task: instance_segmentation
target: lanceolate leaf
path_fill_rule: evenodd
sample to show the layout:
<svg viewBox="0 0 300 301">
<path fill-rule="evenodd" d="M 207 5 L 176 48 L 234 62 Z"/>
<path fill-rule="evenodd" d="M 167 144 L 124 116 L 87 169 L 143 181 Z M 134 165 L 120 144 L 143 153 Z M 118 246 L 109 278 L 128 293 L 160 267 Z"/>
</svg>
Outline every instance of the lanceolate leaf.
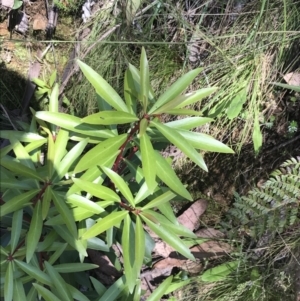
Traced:
<svg viewBox="0 0 300 301">
<path fill-rule="evenodd" d="M 114 284 L 109 287 L 106 291 L 97 301 L 113 301 L 117 299 L 122 291 L 125 289 L 125 277 L 123 276 L 124 277 L 120 277 Z"/>
<path fill-rule="evenodd" d="M 60 129 L 56 138 L 54 148 L 54 153 L 55 153 L 53 165 L 56 170 L 59 167 L 61 159 L 62 159 L 65 154 L 66 148 L 68 142 L 69 136 L 69 131 L 63 130 L 65 129 Z"/>
<path fill-rule="evenodd" d="M 208 151 L 224 153 L 234 153 L 234 151 L 230 148 L 221 142 L 209 135 L 201 133 L 188 131 L 184 130 L 179 130 L 178 132 L 194 147 L 197 149 Z"/>
<path fill-rule="evenodd" d="M 248 87 L 244 88 L 240 91 L 237 94 L 233 99 L 228 109 L 227 110 L 227 115 L 230 120 L 233 119 L 238 116 L 242 109 L 245 102 L 246 102 L 247 98 L 247 88 Z"/>
<path fill-rule="evenodd" d="M 14 282 L 13 279 L 13 268 L 12 264 L 14 264 L 10 261 L 9 263 L 8 261 L 8 267 L 5 274 L 4 291 L 4 300 L 7 301 L 13 301 Z"/>
<path fill-rule="evenodd" d="M 0 207 L 0 217 L 6 216 L 8 214 L 16 211 L 24 207 L 25 206 L 30 203 L 31 199 L 40 191 L 39 189 L 36 189 L 23 193 L 14 197 Z"/>
<path fill-rule="evenodd" d="M 148 188 L 151 194 L 152 193 L 153 193 L 157 185 L 156 180 L 156 172 L 155 153 L 152 144 L 148 135 L 146 133 L 140 137 L 140 147 L 142 159 L 142 165 L 143 171 Z"/>
<path fill-rule="evenodd" d="M 158 177 L 172 190 L 183 197 L 189 200 L 193 200 L 190 194 L 181 182 L 172 168 L 167 162 L 160 154 L 159 152 L 155 151 L 156 171 Z"/>
<path fill-rule="evenodd" d="M 150 195 L 151 195 L 151 192 L 150 192 L 146 183 L 145 181 L 140 188 L 137 194 L 136 195 L 134 200 L 135 204 L 136 205 L 145 199 Z"/>
<path fill-rule="evenodd" d="M 100 234 L 110 228 L 114 226 L 115 226 L 119 225 L 121 221 L 125 218 L 128 213 L 127 211 L 121 211 L 117 212 L 114 212 L 110 214 L 96 223 L 95 225 L 90 228 L 83 234 L 82 239 L 88 239 L 92 237 L 94 237 Z"/>
<path fill-rule="evenodd" d="M 83 263 L 65 263 L 67 264 L 62 264 L 54 265 L 53 268 L 59 273 L 73 273 L 85 271 L 93 269 L 100 267 L 99 266 L 95 264 Z"/>
<path fill-rule="evenodd" d="M 91 182 L 79 179 L 73 178 L 74 183 L 82 190 L 87 192 L 91 194 L 92 195 L 104 200 L 111 200 L 116 202 L 120 202 L 120 197 L 112 190 L 106 187 L 99 184 L 91 183 Z"/>
<path fill-rule="evenodd" d="M 26 300 L 26 296 L 23 284 L 20 279 L 15 279 L 14 282 L 15 282 L 14 285 L 14 301 L 22 301 Z"/>
<path fill-rule="evenodd" d="M 74 194 L 67 197 L 67 202 L 72 204 L 81 208 L 83 208 L 95 213 L 95 214 L 99 214 L 103 212 L 104 210 L 103 208 L 98 205 L 94 202 L 82 196 L 75 194 Z"/>
<path fill-rule="evenodd" d="M 170 201 L 171 200 L 177 195 L 170 191 L 167 191 L 156 198 L 147 204 L 142 208 L 144 210 L 159 206 L 165 203 Z"/>
<path fill-rule="evenodd" d="M 96 126 L 91 125 L 82 123 L 80 118 L 63 113 L 57 113 L 42 111 L 36 113 L 35 117 L 46 121 L 61 127 L 68 130 L 88 136 L 103 138 L 108 138 L 116 136 L 111 130 L 103 129 Z"/>
<path fill-rule="evenodd" d="M 161 107 L 163 105 L 168 102 L 172 100 L 185 90 L 191 83 L 195 78 L 201 71 L 201 69 L 197 68 L 187 73 L 180 78 L 174 83 L 172 85 L 169 89 L 161 95 L 151 109 L 150 108 L 149 114 L 155 114 L 155 111 Z"/>
<path fill-rule="evenodd" d="M 25 190 L 29 190 L 34 188 L 33 185 L 31 185 L 27 183 L 22 181 L 18 181 L 17 179 L 13 178 L 9 178 L 5 179 L 1 178 L 1 191 L 3 191 L 7 189 L 16 189 Z"/>
<path fill-rule="evenodd" d="M 135 88 L 134 81 L 132 77 L 132 75 L 129 69 L 127 69 L 125 73 L 124 82 L 124 96 L 127 107 L 130 113 L 134 114 L 135 116 L 136 112 L 137 100 L 137 96 Z"/>
<path fill-rule="evenodd" d="M 239 261 L 231 261 L 233 262 L 228 262 L 215 267 L 208 270 L 203 273 L 200 277 L 201 280 L 207 282 L 212 282 L 221 281 L 223 280 L 238 267 L 239 263 Z"/>
<path fill-rule="evenodd" d="M 186 115 L 193 116 L 193 115 L 197 116 L 201 116 L 204 114 L 200 111 L 196 111 L 191 109 L 185 109 L 182 108 L 178 109 L 172 109 L 165 112 L 166 114 L 179 116 L 180 115 Z"/>
<path fill-rule="evenodd" d="M 140 61 L 140 84 L 141 90 L 140 97 L 142 98 L 141 101 L 143 109 L 143 111 L 145 114 L 147 109 L 148 103 L 148 98 L 150 82 L 149 79 L 149 68 L 145 50 L 143 46 Z M 140 0 L 132 0 L 128 2 L 135 3 L 138 7 L 140 3 Z"/>
<path fill-rule="evenodd" d="M 134 206 L 134 200 L 131 192 L 128 186 L 121 176 L 120 176 L 115 172 L 109 168 L 105 167 L 106 166 L 101 166 L 101 168 L 110 179 L 120 191 L 127 201 L 133 206 Z"/>
<path fill-rule="evenodd" d="M 189 130 L 196 127 L 201 126 L 205 124 L 213 121 L 213 119 L 212 118 L 202 117 L 189 117 L 181 119 L 180 119 L 163 124 L 169 127 L 181 130 Z"/>
<path fill-rule="evenodd" d="M 51 186 L 49 185 L 46 189 L 43 195 L 42 206 L 42 217 L 44 221 L 48 215 L 49 210 L 52 198 L 51 190 Z"/>
<path fill-rule="evenodd" d="M 157 207 L 162 214 L 170 221 L 174 224 L 176 224 L 178 225 L 179 223 L 174 213 L 173 208 L 172 208 L 170 203 L 168 202 L 158 205 Z"/>
<path fill-rule="evenodd" d="M 145 245 L 146 245 L 144 228 L 143 227 L 142 222 L 139 216 L 137 214 L 136 218 L 135 233 L 135 269 L 137 272 L 137 277 L 138 279 L 140 275 L 140 271 L 142 267 L 145 255 Z"/>
<path fill-rule="evenodd" d="M 134 229 L 129 215 L 126 215 L 124 219 L 122 234 L 122 247 L 123 253 L 124 267 L 124 271 L 126 279 L 126 283 L 128 287 L 129 292 L 132 293 L 134 289 L 135 284 L 137 277 L 137 270 L 134 269 L 135 257 L 136 255 L 133 248 L 134 248 L 135 243 L 134 238 Z"/>
<path fill-rule="evenodd" d="M 134 115 L 130 113 L 119 111 L 103 111 L 88 116 L 82 119 L 82 122 L 90 124 L 108 125 L 117 124 L 125 124 L 133 122 L 138 120 L 138 118 Z"/>
<path fill-rule="evenodd" d="M 162 296 L 165 294 L 171 284 L 173 277 L 174 276 L 170 276 L 161 284 L 160 284 L 148 298 L 147 301 L 160 301 Z"/>
<path fill-rule="evenodd" d="M 124 102 L 115 90 L 96 72 L 90 67 L 84 63 L 79 60 L 76 60 L 81 70 L 85 76 L 95 89 L 98 94 L 108 103 L 114 108 L 119 111 L 128 112 L 128 110 Z"/>
<path fill-rule="evenodd" d="M 26 237 L 26 262 L 29 263 L 35 251 L 41 235 L 43 227 L 42 208 L 41 200 L 38 200 L 34 207 L 33 215 L 30 224 L 29 230 Z"/>
<path fill-rule="evenodd" d="M 44 264 L 46 268 L 47 272 L 51 279 L 61 299 L 67 301 L 73 301 L 72 295 L 71 294 L 68 288 L 66 283 L 59 273 L 55 270 L 53 266 L 52 266 L 46 261 L 45 260 Z"/>
<path fill-rule="evenodd" d="M 141 217 L 153 232 L 155 233 L 162 239 L 177 251 L 187 258 L 193 260 L 195 260 L 194 256 L 193 256 L 188 247 L 186 247 L 184 243 L 169 229 L 156 224 L 146 217 L 143 211 L 140 215 Z"/>
<path fill-rule="evenodd" d="M 1 130 L 0 133 L 0 137 L 3 139 L 9 139 L 13 138 L 19 141 L 24 142 L 28 142 L 26 143 L 37 141 L 42 141 L 45 139 L 44 137 L 34 133 L 29 133 L 21 131 L 5 130 Z"/>
<path fill-rule="evenodd" d="M 72 148 L 63 159 L 58 166 L 55 171 L 55 175 L 53 181 L 53 183 L 57 182 L 59 180 L 68 172 L 70 167 L 77 158 L 79 158 L 79 157 L 85 148 L 88 142 L 88 138 L 85 139 L 81 141 Z"/>
<path fill-rule="evenodd" d="M 156 127 L 167 139 L 181 150 L 187 156 L 195 163 L 200 167 L 206 171 L 208 171 L 205 163 L 202 157 L 190 144 L 186 139 L 175 130 L 168 127 L 158 122 L 151 121 L 150 123 Z"/>
<path fill-rule="evenodd" d="M 77 228 L 75 223 L 74 218 L 69 208 L 66 204 L 66 201 L 58 194 L 53 190 L 51 191 L 52 195 L 52 198 L 55 206 L 57 210 L 64 219 L 66 225 L 70 232 L 74 238 L 75 240 L 77 237 Z"/>
<path fill-rule="evenodd" d="M 111 154 L 116 152 L 126 140 L 127 138 L 127 134 L 123 134 L 116 137 L 108 139 L 100 143 L 93 148 L 84 155 L 79 162 L 75 168 L 75 173 L 80 172 L 92 167 L 96 165 L 102 165 L 104 161 L 111 157 Z"/>
<path fill-rule="evenodd" d="M 188 105 L 190 105 L 201 100 L 206 97 L 210 95 L 218 89 L 217 87 L 207 87 L 209 88 L 205 88 L 183 95 L 184 99 L 181 103 L 181 104 L 176 107 L 177 108 L 182 108 Z"/>
<path fill-rule="evenodd" d="M 44 287 L 36 283 L 33 283 L 34 288 L 38 291 L 38 292 L 45 300 L 46 301 L 63 301 L 60 299 L 50 291 Z"/>
<path fill-rule="evenodd" d="M 40 282 L 49 286 L 52 286 L 52 282 L 49 276 L 38 268 L 33 266 L 33 265 L 20 261 L 16 259 L 13 261 L 16 262 L 17 266 L 21 269 L 27 274 L 29 275 L 34 279 Z"/>
</svg>

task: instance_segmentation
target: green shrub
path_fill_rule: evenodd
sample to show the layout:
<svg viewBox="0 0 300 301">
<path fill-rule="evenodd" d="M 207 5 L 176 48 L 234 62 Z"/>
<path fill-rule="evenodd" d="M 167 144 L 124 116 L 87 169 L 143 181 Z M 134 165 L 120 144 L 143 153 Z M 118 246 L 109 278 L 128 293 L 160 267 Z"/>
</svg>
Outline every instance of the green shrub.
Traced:
<svg viewBox="0 0 300 301">
<path fill-rule="evenodd" d="M 169 203 L 174 198 L 192 200 L 191 195 L 173 171 L 169 161 L 160 154 L 162 144 L 173 144 L 202 169 L 208 170 L 199 150 L 233 153 L 231 149 L 210 136 L 190 131 L 195 127 L 211 122 L 210 118 L 199 117 L 199 112 L 184 108 L 213 92 L 217 88 L 204 88 L 188 94 L 181 94 L 199 74 L 200 69 L 193 70 L 183 76 L 156 99 L 149 84 L 149 67 L 144 49 L 141 55 L 140 70 L 130 65 L 125 75 L 124 88 L 125 102 L 103 78 L 81 61 L 77 62 L 85 76 L 96 90 L 99 109 L 98 113 L 81 118 L 59 112 L 58 85 L 54 84 L 49 97 L 49 111 L 34 112 L 30 125 L 22 123 L 23 131 L 1 131 L 1 137 L 9 139 L 10 144 L 1 150 L 1 208 L 0 212 L 2 232 L 1 243 L 1 296 L 5 301 L 18 300 L 37 300 L 39 295 L 45 300 L 100 300 L 141 300 L 140 271 L 144 264 L 151 265 L 151 253 L 155 242 L 143 228 L 144 223 L 154 232 L 177 251 L 187 258 L 194 259 L 189 249 L 179 237 L 195 237 L 194 233 L 178 223 Z M 99 281 L 89 275 L 86 271 L 95 269 L 97 265 L 86 262 L 88 249 L 99 250 L 105 253 L 123 275 L 108 289 Z M 172 279 L 170 275 L 147 300 L 160 300 L 163 294 L 176 289 L 178 285 L 170 286 Z M 160 120 L 161 114 L 189 115 L 193 116 L 163 124 Z M 120 261 L 113 248 L 118 243 L 123 251 Z"/>
</svg>

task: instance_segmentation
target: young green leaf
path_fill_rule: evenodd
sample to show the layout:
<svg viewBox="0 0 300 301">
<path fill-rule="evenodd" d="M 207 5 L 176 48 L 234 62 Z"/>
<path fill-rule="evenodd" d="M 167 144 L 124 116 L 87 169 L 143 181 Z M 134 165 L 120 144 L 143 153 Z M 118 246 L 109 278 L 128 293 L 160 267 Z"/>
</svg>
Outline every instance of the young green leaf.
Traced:
<svg viewBox="0 0 300 301">
<path fill-rule="evenodd" d="M 34 207 L 33 215 L 30 224 L 29 230 L 26 237 L 26 262 L 29 263 L 32 257 L 35 252 L 37 245 L 40 239 L 43 227 L 42 208 L 41 200 L 38 200 Z"/>
<path fill-rule="evenodd" d="M 46 260 L 44 263 L 44 264 L 46 268 L 47 272 L 51 279 L 51 280 L 55 287 L 61 299 L 65 301 L 73 301 L 73 299 L 71 293 L 68 288 L 66 283 L 59 273 L 56 271 L 54 267 L 50 265 Z"/>
<path fill-rule="evenodd" d="M 23 210 L 21 209 L 16 211 L 15 211 L 12 218 L 11 240 L 10 244 L 11 248 L 11 253 L 13 253 L 19 242 L 21 232 L 22 228 L 23 218 Z"/>
<path fill-rule="evenodd" d="M 96 165 L 102 165 L 104 161 L 111 157 L 112 153 L 116 153 L 122 145 L 126 140 L 127 138 L 127 134 L 123 134 L 109 139 L 104 140 L 106 141 L 101 142 L 86 153 L 81 159 L 76 166 L 74 172 L 77 173 L 83 171 Z"/>
<path fill-rule="evenodd" d="M 87 79 L 92 85 L 95 89 L 98 94 L 108 103 L 114 108 L 118 111 L 128 112 L 128 110 L 124 102 L 116 91 L 96 72 L 90 67 L 84 63 L 79 60 L 76 60 L 81 70 Z"/>
<path fill-rule="evenodd" d="M 165 158 L 163 158 L 159 152 L 155 151 L 156 171 L 158 178 L 159 178 L 172 190 L 186 199 L 190 200 L 191 202 L 192 198 L 190 194 L 179 179 L 176 174 L 172 168 L 167 162 Z"/>
<path fill-rule="evenodd" d="M 128 202 L 133 206 L 134 206 L 134 200 L 131 192 L 128 186 L 121 176 L 109 168 L 108 168 L 104 166 L 100 166 L 101 168 L 104 172 L 110 179 L 115 185 L 119 190 Z"/>
<path fill-rule="evenodd" d="M 151 142 L 149 137 L 146 133 L 140 137 L 140 148 L 142 160 L 142 166 L 145 179 L 146 183 L 150 192 L 152 194 L 157 186 L 156 177 L 156 174 L 155 153 Z"/>
<path fill-rule="evenodd" d="M 184 75 L 171 85 L 171 87 L 164 92 L 158 99 L 148 113 L 149 114 L 155 114 L 156 110 L 157 110 L 162 106 L 172 100 L 185 90 L 191 83 L 195 78 L 201 71 L 201 70 L 202 69 L 199 68 L 192 70 Z"/>
<path fill-rule="evenodd" d="M 134 115 L 130 113 L 119 111 L 103 111 L 88 116 L 82 119 L 82 122 L 89 124 L 107 125 L 118 124 L 125 124 L 133 122 L 138 120 L 138 118 Z"/>
<path fill-rule="evenodd" d="M 1 217 L 5 216 L 22 208 L 29 204 L 31 199 L 41 190 L 39 189 L 34 189 L 16 196 L 17 197 L 14 197 L 8 201 L 0 207 L 0 217 Z"/>
<path fill-rule="evenodd" d="M 148 104 L 148 98 L 150 82 L 149 79 L 149 69 L 148 62 L 146 54 L 144 47 L 142 47 L 142 51 L 140 61 L 140 80 L 141 94 L 140 94 L 142 99 L 141 100 L 142 104 L 143 112 L 146 113 Z M 139 4 L 141 2 L 138 0 Z"/>
<path fill-rule="evenodd" d="M 57 169 L 59 166 L 61 161 L 65 154 L 66 148 L 68 142 L 69 136 L 69 131 L 63 130 L 65 129 L 60 129 L 56 138 L 54 147 L 54 151 L 55 155 L 53 164 L 55 169 Z"/>
<path fill-rule="evenodd" d="M 63 113 L 56 113 L 44 111 L 39 111 L 41 112 L 36 112 L 35 117 L 39 119 L 44 120 L 48 122 L 56 125 L 68 130 L 88 136 L 103 138 L 108 138 L 116 136 L 111 130 L 99 128 L 99 126 L 95 126 L 87 124 L 82 123 L 80 118 Z"/>
<path fill-rule="evenodd" d="M 63 301 L 60 299 L 50 291 L 44 287 L 36 283 L 34 283 L 32 284 L 37 291 L 45 300 L 46 301 Z"/>
<path fill-rule="evenodd" d="M 140 216 L 154 233 L 155 233 L 162 239 L 177 251 L 187 258 L 193 260 L 195 260 L 194 256 L 193 256 L 188 247 L 186 247 L 184 243 L 168 228 L 167 227 L 163 227 L 154 223 L 149 219 L 147 217 L 152 217 L 142 212 Z"/>
<path fill-rule="evenodd" d="M 170 276 L 160 284 L 153 292 L 148 298 L 147 301 L 160 301 L 162 296 L 165 294 L 171 284 L 173 277 L 174 276 Z"/>
<path fill-rule="evenodd" d="M 23 271 L 34 279 L 46 285 L 51 286 L 53 285 L 51 280 L 49 276 L 38 268 L 30 264 L 28 264 L 19 260 L 15 259 L 14 261 L 21 270 L 23 270 Z"/>
<path fill-rule="evenodd" d="M 164 125 L 175 129 L 182 130 L 189 130 L 199 126 L 205 125 L 205 124 L 213 121 L 213 119 L 212 118 L 202 117 L 188 117 L 186 118 L 180 119 L 173 121 L 165 123 Z"/>
<path fill-rule="evenodd" d="M 124 219 L 123 225 L 122 236 L 122 247 L 123 253 L 124 267 L 124 271 L 126 279 L 126 283 L 129 291 L 132 295 L 134 289 L 137 277 L 137 271 L 134 266 L 136 253 L 133 250 L 135 244 L 134 237 L 134 229 L 132 225 L 132 222 L 129 215 L 126 215 Z"/>
<path fill-rule="evenodd" d="M 200 279 L 201 280 L 205 282 L 212 282 L 221 281 L 223 280 L 237 268 L 239 264 L 239 261 L 231 261 L 233 262 L 228 262 L 217 266 L 208 270 L 207 270 L 199 277 Z"/>
<path fill-rule="evenodd" d="M 8 267 L 5 273 L 4 290 L 4 300 L 7 301 L 13 301 L 14 284 L 13 277 L 13 264 L 10 260 L 10 262 L 8 262 Z"/>
<path fill-rule="evenodd" d="M 91 183 L 91 182 L 79 179 L 73 178 L 74 183 L 82 190 L 87 192 L 91 194 L 92 195 L 104 200 L 111 200 L 115 202 L 120 202 L 120 198 L 114 191 L 109 188 L 106 187 L 99 184 Z"/>
<path fill-rule="evenodd" d="M 151 193 L 149 190 L 146 182 L 144 182 L 140 188 L 134 199 L 134 201 L 135 205 L 136 205 L 145 199 L 152 194 Z"/>
<path fill-rule="evenodd" d="M 35 133 L 29 133 L 22 131 L 5 130 L 1 130 L 0 132 L 0 136 L 2 139 L 6 139 L 11 140 L 9 139 L 13 138 L 17 141 L 25 142 L 28 143 L 36 141 L 44 140 L 45 138 Z"/>
<path fill-rule="evenodd" d="M 88 239 L 92 237 L 94 237 L 100 234 L 110 228 L 114 226 L 115 226 L 119 225 L 121 221 L 125 218 L 128 213 L 128 211 L 117 211 L 119 212 L 114 212 L 110 214 L 96 223 L 95 225 L 90 228 L 83 234 L 82 239 Z"/>
<path fill-rule="evenodd" d="M 178 130 L 178 133 L 184 137 L 191 145 L 197 149 L 208 151 L 224 153 L 234 153 L 234 151 L 230 148 L 221 142 L 217 140 L 211 136 L 203 133 L 194 132 L 183 130 Z"/>
<path fill-rule="evenodd" d="M 190 144 L 186 139 L 175 130 L 168 127 L 158 122 L 152 121 L 151 120 L 150 124 L 155 126 L 168 140 L 176 146 L 187 156 L 195 163 L 200 167 L 206 171 L 208 171 L 205 163 L 202 157 Z"/>
<path fill-rule="evenodd" d="M 53 190 L 51 190 L 52 198 L 55 206 L 57 210 L 63 218 L 67 227 L 75 240 L 77 237 L 77 229 L 74 218 L 69 208 L 66 203 L 65 199 L 64 199 L 57 193 Z"/>
</svg>

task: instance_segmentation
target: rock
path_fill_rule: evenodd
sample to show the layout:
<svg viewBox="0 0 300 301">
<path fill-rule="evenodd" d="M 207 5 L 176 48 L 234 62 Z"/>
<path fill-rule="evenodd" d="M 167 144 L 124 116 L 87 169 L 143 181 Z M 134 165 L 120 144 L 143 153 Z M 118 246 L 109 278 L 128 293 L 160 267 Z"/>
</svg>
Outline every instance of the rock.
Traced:
<svg viewBox="0 0 300 301">
<path fill-rule="evenodd" d="M 34 19 L 33 22 L 33 30 L 46 30 L 47 24 L 47 19 L 43 16 L 39 14 L 37 14 Z"/>
</svg>

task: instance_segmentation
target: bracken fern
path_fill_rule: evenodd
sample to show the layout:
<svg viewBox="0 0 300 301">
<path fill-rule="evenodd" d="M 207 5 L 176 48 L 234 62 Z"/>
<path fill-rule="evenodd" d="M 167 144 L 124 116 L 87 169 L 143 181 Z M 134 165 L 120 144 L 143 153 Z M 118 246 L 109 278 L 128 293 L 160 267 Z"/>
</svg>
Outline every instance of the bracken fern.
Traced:
<svg viewBox="0 0 300 301">
<path fill-rule="evenodd" d="M 251 231 L 248 232 L 252 237 L 256 238 L 260 237 L 267 232 L 273 235 L 278 232 L 281 233 L 287 228 L 295 224 L 299 217 L 300 189 L 300 156 L 286 161 L 280 167 L 280 168 L 271 173 L 269 180 L 264 183 L 261 188 L 255 188 L 250 191 L 247 196 L 240 197 L 239 195 L 235 194 L 235 201 L 232 208 L 228 213 L 238 220 Z"/>
</svg>

